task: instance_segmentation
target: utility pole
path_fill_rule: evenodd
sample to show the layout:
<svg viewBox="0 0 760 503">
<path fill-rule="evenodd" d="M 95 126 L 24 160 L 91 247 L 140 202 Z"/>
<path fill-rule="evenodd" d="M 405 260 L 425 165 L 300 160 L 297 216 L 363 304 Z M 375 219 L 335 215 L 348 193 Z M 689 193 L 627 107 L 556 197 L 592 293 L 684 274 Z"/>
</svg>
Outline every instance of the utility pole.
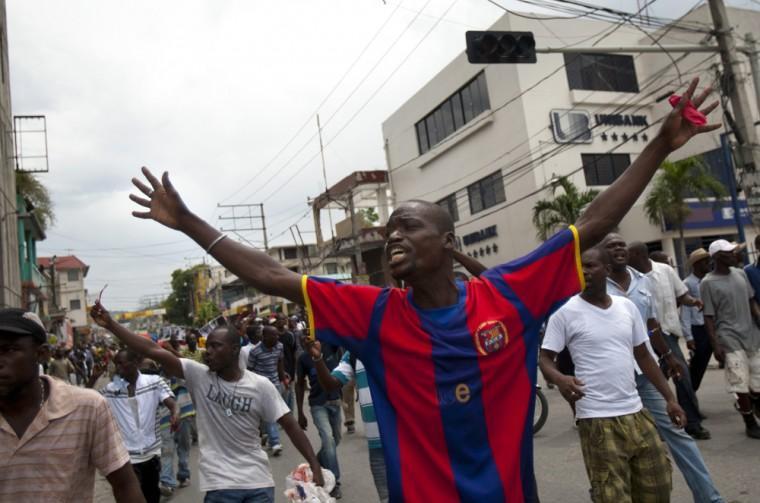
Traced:
<svg viewBox="0 0 760 503">
<path fill-rule="evenodd" d="M 749 58 L 750 62 L 753 79 L 758 117 L 760 117 L 760 54 L 756 47 L 756 41 L 751 33 L 747 33 L 745 36 L 745 41 L 747 49 L 747 54 Z"/>
<path fill-rule="evenodd" d="M 248 243 L 253 247 L 258 247 L 254 243 L 245 238 L 241 233 L 246 232 L 261 232 L 263 237 L 264 251 L 268 251 L 268 241 L 263 203 L 257 203 L 253 204 L 233 204 L 227 205 L 217 204 L 217 208 L 223 208 L 230 209 L 232 216 L 220 216 L 218 220 L 223 221 L 232 220 L 232 228 L 221 228 L 221 232 L 232 232 Z"/>
<path fill-rule="evenodd" d="M 363 272 L 363 264 L 360 241 L 360 234 L 356 219 L 357 217 L 355 210 L 353 190 L 348 192 L 348 209 L 351 220 L 351 233 L 353 245 L 354 256 L 352 261 L 353 269 L 353 283 L 357 284 L 360 276 Z"/>
<path fill-rule="evenodd" d="M 716 38 L 719 48 L 724 68 L 723 91 L 729 96 L 735 121 L 734 134 L 739 146 L 739 159 L 741 163 L 739 167 L 742 184 L 750 213 L 756 226 L 760 224 L 760 175 L 757 170 L 760 166 L 760 154 L 757 136 L 752 118 L 749 99 L 745 84 L 746 80 L 741 71 L 740 63 L 737 57 L 737 48 L 727 14 L 723 0 L 708 0 L 716 34 Z"/>
</svg>

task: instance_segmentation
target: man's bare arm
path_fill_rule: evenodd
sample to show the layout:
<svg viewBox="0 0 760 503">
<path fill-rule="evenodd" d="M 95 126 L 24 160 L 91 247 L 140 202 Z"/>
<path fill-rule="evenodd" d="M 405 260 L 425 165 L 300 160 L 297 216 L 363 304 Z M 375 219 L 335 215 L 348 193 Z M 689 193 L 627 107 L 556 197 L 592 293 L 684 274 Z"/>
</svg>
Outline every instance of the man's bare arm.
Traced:
<svg viewBox="0 0 760 503">
<path fill-rule="evenodd" d="M 645 148 L 637 158 L 614 183 L 596 197 L 576 223 L 579 234 L 581 251 L 593 247 L 617 226 L 639 197 L 661 164 L 670 153 L 679 148 L 697 134 L 714 130 L 720 128 L 718 124 L 699 126 L 692 125 L 682 117 L 682 111 L 687 102 L 691 99 L 699 80 L 695 77 L 679 103 L 666 118 L 658 134 Z M 692 103 L 699 109 L 712 90 L 708 86 Z M 718 106 L 718 102 L 714 102 L 701 111 L 706 115 Z"/>
<path fill-rule="evenodd" d="M 639 366 L 646 377 L 657 389 L 666 401 L 666 406 L 668 414 L 672 422 L 677 426 L 682 427 L 686 425 L 687 421 L 685 413 L 679 405 L 663 374 L 644 343 L 634 347 L 634 356 Z"/>
<path fill-rule="evenodd" d="M 120 468 L 107 475 L 106 478 L 111 486 L 116 503 L 146 503 L 135 473 L 132 467 L 131 463 L 127 462 Z"/>
<path fill-rule="evenodd" d="M 130 199 L 149 211 L 133 211 L 133 216 L 145 219 L 152 219 L 170 228 L 183 232 L 205 250 L 215 243 L 210 253 L 215 259 L 248 284 L 267 294 L 286 298 L 298 304 L 304 303 L 301 287 L 301 276 L 287 269 L 266 254 L 251 247 L 245 246 L 229 238 L 217 241 L 222 234 L 189 210 L 170 181 L 168 173 L 164 173 L 161 182 L 146 167 L 141 169 L 151 188 L 136 178 L 131 179 L 133 183 L 147 198 L 130 194 Z"/>
<path fill-rule="evenodd" d="M 130 349 L 155 361 L 162 366 L 167 375 L 175 377 L 183 378 L 184 376 L 180 359 L 151 340 L 133 333 L 113 319 L 108 312 L 100 303 L 96 303 L 91 309 L 90 313 L 94 321 L 100 326 L 108 330 L 126 345 Z"/>
</svg>

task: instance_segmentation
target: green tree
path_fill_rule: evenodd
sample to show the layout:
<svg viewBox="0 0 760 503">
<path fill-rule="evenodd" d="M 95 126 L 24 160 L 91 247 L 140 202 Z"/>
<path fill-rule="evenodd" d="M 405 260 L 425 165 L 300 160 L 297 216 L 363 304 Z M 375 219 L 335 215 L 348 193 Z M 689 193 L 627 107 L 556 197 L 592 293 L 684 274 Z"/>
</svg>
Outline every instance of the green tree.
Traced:
<svg viewBox="0 0 760 503">
<path fill-rule="evenodd" d="M 567 177 L 562 176 L 549 188 L 553 199 L 544 199 L 537 201 L 533 208 L 533 224 L 537 231 L 537 236 L 542 242 L 562 227 L 574 224 L 579 218 L 584 207 L 592 201 L 600 191 L 590 189 L 582 192 Z M 561 188 L 564 193 L 557 195 L 557 190 Z"/>
<path fill-rule="evenodd" d="M 192 305 L 194 282 L 194 273 L 193 269 L 177 269 L 172 272 L 171 286 L 173 290 L 164 302 L 167 320 L 173 324 L 186 326 L 191 325 L 193 320 L 190 314 L 193 309 Z"/>
<path fill-rule="evenodd" d="M 712 196 L 718 201 L 726 196 L 726 190 L 720 181 L 708 172 L 700 157 L 692 157 L 679 161 L 673 162 L 665 161 L 652 184 L 652 188 L 645 201 L 645 212 L 652 225 L 660 226 L 665 222 L 677 230 L 680 239 L 679 248 L 680 263 L 686 264 L 686 249 L 684 239 L 684 225 L 691 211 L 685 199 L 694 198 L 703 201 Z"/>
<path fill-rule="evenodd" d="M 33 174 L 22 171 L 15 171 L 16 181 L 17 193 L 30 201 L 34 207 L 33 212 L 44 231 L 54 224 L 55 220 L 52 201 L 48 190 Z"/>
<path fill-rule="evenodd" d="M 379 215 L 374 208 L 366 208 L 362 209 L 358 212 L 366 223 L 373 225 L 379 221 Z"/>
<path fill-rule="evenodd" d="M 202 302 L 198 308 L 194 319 L 196 326 L 202 326 L 204 325 L 221 314 L 219 307 L 213 302 L 208 300 L 207 300 Z"/>
</svg>

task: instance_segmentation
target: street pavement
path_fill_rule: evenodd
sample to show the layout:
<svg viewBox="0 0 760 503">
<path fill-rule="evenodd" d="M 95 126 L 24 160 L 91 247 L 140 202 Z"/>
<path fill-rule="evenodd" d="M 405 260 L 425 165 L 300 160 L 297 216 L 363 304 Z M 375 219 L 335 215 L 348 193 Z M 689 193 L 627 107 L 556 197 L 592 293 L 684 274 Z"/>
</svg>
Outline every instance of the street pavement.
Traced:
<svg viewBox="0 0 760 503">
<path fill-rule="evenodd" d="M 748 439 L 744 433 L 744 426 L 740 416 L 733 408 L 733 398 L 724 392 L 723 371 L 716 369 L 709 369 L 698 394 L 703 412 L 709 418 L 702 424 L 712 432 L 712 440 L 698 442 L 716 484 L 727 503 L 748 503 L 760 501 L 760 476 L 759 464 L 760 440 Z M 535 437 L 535 468 L 540 497 L 543 502 L 584 503 L 589 501 L 588 484 L 577 434 L 569 407 L 557 391 L 544 388 L 549 404 L 549 417 L 545 426 Z M 366 442 L 360 420 L 355 435 L 344 435 L 338 450 L 342 474 L 344 501 L 350 503 L 374 503 L 378 502 L 369 468 Z M 286 438 L 282 456 L 271 460 L 276 485 L 276 502 L 286 501 L 282 494 L 285 477 L 302 459 Z M 179 489 L 171 499 L 171 503 L 186 503 L 203 501 L 197 486 L 197 447 L 193 447 L 191 469 L 194 476 L 192 487 Z M 691 502 L 691 495 L 678 468 L 674 465 L 672 502 Z M 104 479 L 99 478 L 96 484 L 96 503 L 111 503 L 110 489 Z M 315 447 L 319 445 L 318 436 L 311 424 L 306 433 Z"/>
</svg>

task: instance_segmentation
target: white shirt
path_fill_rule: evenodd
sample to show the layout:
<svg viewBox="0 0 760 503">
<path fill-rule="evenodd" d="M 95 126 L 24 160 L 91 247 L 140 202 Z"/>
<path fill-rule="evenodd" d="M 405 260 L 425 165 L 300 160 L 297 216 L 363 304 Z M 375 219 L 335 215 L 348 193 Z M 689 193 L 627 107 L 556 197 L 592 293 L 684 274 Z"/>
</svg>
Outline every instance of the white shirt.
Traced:
<svg viewBox="0 0 760 503">
<path fill-rule="evenodd" d="M 262 422 L 275 422 L 290 411 L 275 387 L 268 379 L 245 370 L 240 380 L 236 382 L 228 382 L 220 378 L 205 365 L 182 357 L 181 362 L 186 384 L 196 410 L 196 420 L 199 433 L 200 460 L 199 464 L 200 488 L 202 492 L 227 489 L 255 489 L 275 486 L 272 476 L 267 455 L 261 448 L 259 431 Z"/>
<path fill-rule="evenodd" d="M 635 305 L 625 297 L 611 296 L 611 306 L 604 310 L 589 303 L 576 294 L 549 319 L 542 348 L 558 353 L 568 346 L 575 368 L 575 376 L 583 382 L 584 397 L 576 402 L 576 415 L 577 419 L 616 417 L 641 411 L 642 403 L 637 392 L 634 369 L 633 348 L 646 342 L 647 334 L 639 312 Z"/>
<path fill-rule="evenodd" d="M 135 386 L 135 393 L 133 397 L 129 397 L 127 387 L 128 383 L 119 376 L 114 376 L 114 380 L 106 385 L 100 392 L 105 397 L 119 428 L 130 456 L 131 463 L 136 464 L 146 461 L 160 454 L 161 442 L 159 431 L 159 410 L 164 400 L 174 397 L 165 381 L 158 376 L 139 373 Z"/>
<path fill-rule="evenodd" d="M 655 303 L 655 309 L 658 321 L 664 333 L 683 337 L 677 303 L 677 298 L 688 292 L 687 288 L 678 276 L 674 269 L 668 265 L 649 260 L 652 266 L 652 270 L 646 274 L 652 285 L 652 292 Z"/>
</svg>

